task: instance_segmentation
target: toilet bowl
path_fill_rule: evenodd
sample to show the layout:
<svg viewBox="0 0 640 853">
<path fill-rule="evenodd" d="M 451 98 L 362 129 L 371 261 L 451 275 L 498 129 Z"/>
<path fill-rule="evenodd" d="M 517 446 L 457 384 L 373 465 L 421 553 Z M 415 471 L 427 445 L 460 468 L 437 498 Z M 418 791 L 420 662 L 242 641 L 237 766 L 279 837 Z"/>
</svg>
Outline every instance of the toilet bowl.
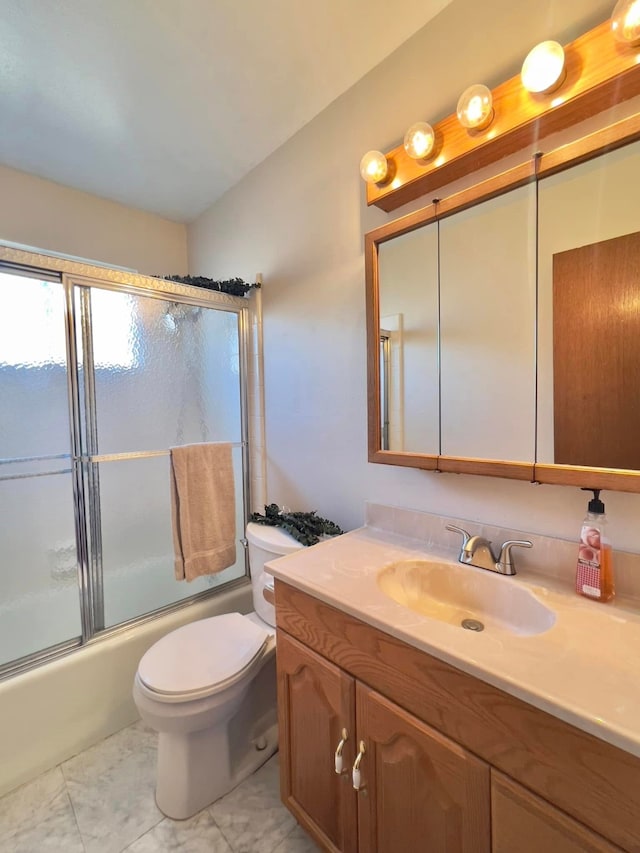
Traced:
<svg viewBox="0 0 640 853">
<path fill-rule="evenodd" d="M 264 585 L 272 579 L 263 572 L 265 562 L 304 547 L 281 529 L 250 523 L 246 531 L 255 612 L 245 615 L 231 613 L 192 622 L 171 632 L 154 644 L 141 659 L 134 681 L 133 697 L 143 722 L 158 732 L 156 803 L 164 814 L 175 819 L 186 819 L 221 797 L 258 768 L 277 749 L 277 712 L 275 658 L 275 609 L 263 596 Z"/>
</svg>

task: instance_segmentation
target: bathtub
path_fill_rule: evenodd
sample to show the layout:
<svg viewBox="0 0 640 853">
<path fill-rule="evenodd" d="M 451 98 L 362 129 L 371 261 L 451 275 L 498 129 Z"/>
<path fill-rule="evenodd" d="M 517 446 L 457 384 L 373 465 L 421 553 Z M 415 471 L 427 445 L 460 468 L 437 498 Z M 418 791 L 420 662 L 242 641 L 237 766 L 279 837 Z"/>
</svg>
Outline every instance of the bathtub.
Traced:
<svg viewBox="0 0 640 853">
<path fill-rule="evenodd" d="M 0 683 L 0 796 L 136 721 L 138 716 L 132 697 L 133 679 L 141 656 L 157 639 L 182 624 L 222 613 L 237 611 L 247 614 L 252 608 L 251 584 L 244 585 L 190 605 L 111 637 L 96 641 L 62 658 Z"/>
</svg>

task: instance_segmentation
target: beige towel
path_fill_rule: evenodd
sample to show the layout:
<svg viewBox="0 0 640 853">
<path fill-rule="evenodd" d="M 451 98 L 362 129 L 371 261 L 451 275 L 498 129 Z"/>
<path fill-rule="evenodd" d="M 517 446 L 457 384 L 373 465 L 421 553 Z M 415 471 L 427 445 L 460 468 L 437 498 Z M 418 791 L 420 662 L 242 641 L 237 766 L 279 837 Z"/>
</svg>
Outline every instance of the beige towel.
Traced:
<svg viewBox="0 0 640 853">
<path fill-rule="evenodd" d="M 219 572 L 236 562 L 235 495 L 231 448 L 229 443 L 203 443 L 172 448 L 170 454 L 170 479 L 172 520 L 176 579 L 190 581 L 199 576 Z"/>
</svg>

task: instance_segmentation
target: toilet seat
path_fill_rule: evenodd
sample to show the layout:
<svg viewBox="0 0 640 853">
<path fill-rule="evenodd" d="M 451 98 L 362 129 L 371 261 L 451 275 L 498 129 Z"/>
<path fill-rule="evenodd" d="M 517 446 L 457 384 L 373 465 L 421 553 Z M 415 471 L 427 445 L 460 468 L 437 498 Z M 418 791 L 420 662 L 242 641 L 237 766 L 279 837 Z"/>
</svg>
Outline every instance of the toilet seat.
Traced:
<svg viewBox="0 0 640 853">
<path fill-rule="evenodd" d="M 208 697 L 225 690 L 242 679 L 245 675 L 263 655 L 270 639 L 269 632 L 262 626 L 238 613 L 230 613 L 201 620 L 182 626 L 159 640 L 143 655 L 138 668 L 138 677 L 141 685 L 154 695 L 158 701 L 174 702 Z"/>
</svg>

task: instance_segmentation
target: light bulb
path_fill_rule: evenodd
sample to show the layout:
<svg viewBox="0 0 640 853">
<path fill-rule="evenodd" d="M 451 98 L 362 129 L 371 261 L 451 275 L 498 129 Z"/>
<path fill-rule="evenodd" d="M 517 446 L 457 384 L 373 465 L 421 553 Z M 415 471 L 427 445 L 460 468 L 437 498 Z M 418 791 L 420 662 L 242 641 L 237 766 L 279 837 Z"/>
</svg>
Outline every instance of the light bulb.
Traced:
<svg viewBox="0 0 640 853">
<path fill-rule="evenodd" d="M 457 106 L 457 116 L 460 123 L 464 128 L 479 130 L 487 127 L 493 119 L 493 104 L 491 91 L 485 86 L 481 84 L 474 84 L 465 90 L 459 99 Z"/>
<path fill-rule="evenodd" d="M 419 122 L 412 125 L 407 131 L 404 137 L 404 147 L 408 155 L 414 159 L 420 159 L 428 157 L 431 153 L 433 149 L 435 141 L 435 135 L 432 126 L 425 122 Z"/>
<path fill-rule="evenodd" d="M 368 183 L 379 183 L 384 180 L 388 173 L 388 164 L 385 156 L 381 151 L 371 150 L 364 155 L 360 163 L 360 173 L 362 178 Z"/>
<path fill-rule="evenodd" d="M 640 44 L 640 0 L 619 0 L 613 11 L 611 21 L 611 28 L 615 39 L 624 44 L 634 46 Z"/>
<path fill-rule="evenodd" d="M 558 42 L 549 40 L 538 44 L 530 51 L 523 63 L 521 73 L 521 80 L 525 89 L 532 93 L 537 94 L 549 93 L 557 89 L 565 79 L 565 60 L 564 49 Z"/>
</svg>

